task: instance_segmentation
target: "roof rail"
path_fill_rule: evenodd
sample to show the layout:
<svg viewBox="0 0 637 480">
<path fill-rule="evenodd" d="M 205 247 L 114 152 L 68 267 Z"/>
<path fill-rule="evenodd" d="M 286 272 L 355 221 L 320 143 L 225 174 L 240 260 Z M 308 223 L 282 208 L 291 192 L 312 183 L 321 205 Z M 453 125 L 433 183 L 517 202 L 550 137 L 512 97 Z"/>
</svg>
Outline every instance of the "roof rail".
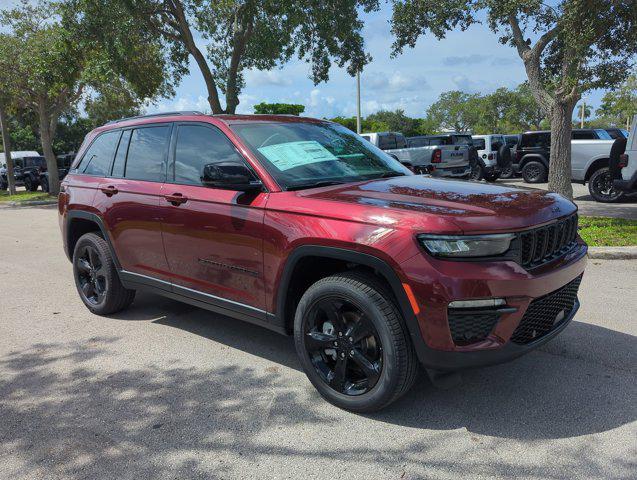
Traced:
<svg viewBox="0 0 637 480">
<path fill-rule="evenodd" d="M 160 117 L 182 115 L 182 116 L 199 115 L 205 115 L 199 111 L 174 111 L 172 112 L 165 112 L 150 114 L 128 117 L 110 121 L 105 124 L 108 125 L 136 119 L 149 118 Z"/>
</svg>

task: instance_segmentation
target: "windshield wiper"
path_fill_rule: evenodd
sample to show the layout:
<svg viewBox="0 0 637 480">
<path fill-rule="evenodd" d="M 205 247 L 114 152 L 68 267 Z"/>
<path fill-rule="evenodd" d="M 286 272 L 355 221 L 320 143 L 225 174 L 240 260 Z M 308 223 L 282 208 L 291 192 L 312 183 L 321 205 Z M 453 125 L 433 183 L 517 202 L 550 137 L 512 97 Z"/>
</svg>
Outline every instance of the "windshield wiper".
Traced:
<svg viewBox="0 0 637 480">
<path fill-rule="evenodd" d="M 405 176 L 405 174 L 404 173 L 396 172 L 384 172 L 384 173 L 370 177 L 371 179 L 390 178 L 398 176 Z"/>
<path fill-rule="evenodd" d="M 293 185 L 286 187 L 286 190 L 289 191 L 305 189 L 311 188 L 315 188 L 334 185 L 339 185 L 347 182 L 335 181 L 319 181 L 317 182 L 309 183 Z"/>
</svg>

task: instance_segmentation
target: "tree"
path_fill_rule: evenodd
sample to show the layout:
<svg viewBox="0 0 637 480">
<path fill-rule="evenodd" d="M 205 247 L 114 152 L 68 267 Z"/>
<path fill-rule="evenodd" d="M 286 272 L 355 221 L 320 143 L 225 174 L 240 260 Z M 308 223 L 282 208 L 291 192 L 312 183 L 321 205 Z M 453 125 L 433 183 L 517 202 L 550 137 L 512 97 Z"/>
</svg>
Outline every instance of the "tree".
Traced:
<svg viewBox="0 0 637 480">
<path fill-rule="evenodd" d="M 591 105 L 578 104 L 575 113 L 575 118 L 573 122 L 573 124 L 579 126 L 582 120 L 582 108 L 584 111 L 584 120 L 585 120 L 591 116 L 592 110 L 590 106 Z"/>
<path fill-rule="evenodd" d="M 51 194 L 57 194 L 59 187 L 57 163 L 53 148 L 53 144 L 60 117 L 65 112 L 71 111 L 85 92 L 96 91 L 122 80 L 122 74 L 128 74 L 135 81 L 127 84 L 135 94 L 141 98 L 154 95 L 164 81 L 155 75 L 156 56 L 152 49 L 140 50 L 133 46 L 127 50 L 126 63 L 112 62 L 108 52 L 88 34 L 84 24 L 76 22 L 72 15 L 67 17 L 69 4 L 40 2 L 35 5 L 23 0 L 18 8 L 2 12 L 1 20 L 12 29 L 17 42 L 14 54 L 16 60 L 15 77 L 15 88 L 22 107 L 32 111 L 36 114 L 39 135 L 43 153 L 46 159 Z M 129 39 L 135 42 L 134 32 L 129 35 Z"/>
<path fill-rule="evenodd" d="M 254 105 L 254 113 L 259 114 L 282 114 L 299 115 L 305 111 L 304 105 L 298 104 L 276 103 L 267 103 L 263 102 L 258 104 Z"/>
<path fill-rule="evenodd" d="M 624 124 L 627 130 L 630 128 L 630 123 L 635 114 L 637 116 L 637 73 L 633 73 L 620 85 L 618 89 L 609 91 L 603 96 L 602 103 L 596 113 L 599 116 L 607 118 L 608 122 L 618 126 Z"/>
<path fill-rule="evenodd" d="M 492 31 L 499 34 L 501 42 L 515 47 L 524 64 L 530 88 L 535 99 L 551 122 L 551 168 L 549 174 L 549 189 L 572 199 L 570 155 L 571 121 L 573 110 L 583 92 L 597 88 L 610 88 L 621 82 L 635 60 L 637 49 L 637 11 L 634 0 L 600 0 L 593 2 L 582 0 L 561 0 L 548 4 L 540 0 L 471 0 L 460 2 L 456 0 L 393 0 L 392 32 L 395 36 L 394 53 L 400 53 L 405 46 L 413 47 L 420 36 L 428 32 L 441 39 L 453 28 L 465 29 L 481 20 L 482 13 L 486 11 L 487 22 Z"/>
<path fill-rule="evenodd" d="M 427 115 L 440 129 L 452 130 L 456 132 L 467 132 L 473 130 L 479 119 L 479 95 L 475 94 L 470 94 L 459 91 L 451 91 L 442 93 L 437 101 L 428 108 Z"/>
<path fill-rule="evenodd" d="M 381 110 L 366 117 L 366 121 L 371 128 L 371 131 L 378 131 L 385 130 L 403 133 L 406 136 L 412 136 L 420 134 L 421 120 L 406 116 L 403 109 L 398 109 L 394 111 Z M 373 128 L 372 125 L 381 126 L 381 125 L 385 128 Z"/>
<path fill-rule="evenodd" d="M 359 18 L 359 9 L 370 11 L 378 8 L 378 0 L 256 0 L 229 0 L 220 2 L 212 0 L 104 0 L 100 2 L 89 0 L 74 0 L 82 5 L 81 11 L 89 17 L 110 18 L 117 27 L 123 22 L 130 27 L 152 33 L 162 44 L 167 64 L 180 75 L 188 70 L 189 57 L 193 58 L 205 81 L 211 113 L 234 113 L 239 103 L 239 95 L 245 83 L 244 74 L 246 69 L 268 70 L 284 63 L 295 55 L 311 64 L 311 79 L 316 83 L 328 80 L 330 66 L 334 62 L 340 67 L 346 66 L 349 73 L 354 76 L 371 58 L 363 51 L 362 22 Z M 105 41 L 113 41 L 117 36 L 103 35 Z M 225 108 L 220 99 L 225 94 Z M 114 10 L 124 15 L 111 15 Z"/>
<path fill-rule="evenodd" d="M 9 117 L 9 111 L 15 104 L 16 95 L 14 90 L 15 78 L 15 55 L 16 39 L 10 35 L 4 34 L 0 34 L 0 128 L 2 131 L 2 140 L 4 156 L 6 167 L 9 192 L 12 196 L 16 193 L 15 186 L 15 180 L 13 172 L 13 162 L 11 156 L 11 141 Z"/>
</svg>

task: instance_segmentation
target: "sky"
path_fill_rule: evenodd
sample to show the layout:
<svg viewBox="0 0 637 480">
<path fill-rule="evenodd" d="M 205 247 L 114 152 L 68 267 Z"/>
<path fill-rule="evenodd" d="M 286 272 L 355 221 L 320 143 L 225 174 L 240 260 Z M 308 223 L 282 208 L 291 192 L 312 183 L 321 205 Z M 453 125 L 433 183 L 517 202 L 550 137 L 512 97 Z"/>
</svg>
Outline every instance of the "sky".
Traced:
<svg viewBox="0 0 637 480">
<path fill-rule="evenodd" d="M 459 90 L 474 93 L 489 93 L 500 87 L 513 88 L 526 79 L 523 63 L 514 48 L 499 43 L 496 35 L 485 25 L 476 25 L 463 32 L 458 30 L 450 31 L 447 37 L 439 42 L 434 36 L 421 37 L 414 49 L 406 48 L 401 55 L 391 59 L 392 38 L 389 22 L 392 10 L 385 3 L 381 11 L 363 15 L 365 47 L 374 59 L 365 68 L 361 75 L 361 107 L 363 117 L 382 109 L 387 110 L 403 109 L 408 116 L 424 117 L 427 109 L 444 91 Z M 354 116 L 356 112 L 356 81 L 343 69 L 332 67 L 329 81 L 316 85 L 309 79 L 310 65 L 304 61 L 295 59 L 273 71 L 246 71 L 246 85 L 240 97 L 237 113 L 253 113 L 254 104 L 262 102 L 300 103 L 306 107 L 303 115 L 314 117 Z M 187 110 L 209 111 L 205 85 L 196 64 L 191 62 L 190 74 L 183 79 L 173 99 L 162 99 L 147 109 L 150 114 L 160 111 Z M 587 92 L 587 104 L 598 107 L 604 91 Z"/>
</svg>

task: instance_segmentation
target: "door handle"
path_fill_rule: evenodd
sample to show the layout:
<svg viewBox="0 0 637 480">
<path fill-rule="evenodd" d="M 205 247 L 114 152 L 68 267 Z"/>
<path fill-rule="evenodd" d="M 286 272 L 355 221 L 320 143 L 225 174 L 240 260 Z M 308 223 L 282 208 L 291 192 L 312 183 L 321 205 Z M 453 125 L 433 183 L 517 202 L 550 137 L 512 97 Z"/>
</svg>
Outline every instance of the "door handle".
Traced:
<svg viewBox="0 0 637 480">
<path fill-rule="evenodd" d="M 170 203 L 175 206 L 178 206 L 188 201 L 188 198 L 184 196 L 180 193 L 173 193 L 175 194 L 166 195 L 164 198 Z"/>
<path fill-rule="evenodd" d="M 110 186 L 102 187 L 100 187 L 100 190 L 109 197 L 118 193 L 118 189 L 115 187 L 111 185 Z"/>
</svg>

